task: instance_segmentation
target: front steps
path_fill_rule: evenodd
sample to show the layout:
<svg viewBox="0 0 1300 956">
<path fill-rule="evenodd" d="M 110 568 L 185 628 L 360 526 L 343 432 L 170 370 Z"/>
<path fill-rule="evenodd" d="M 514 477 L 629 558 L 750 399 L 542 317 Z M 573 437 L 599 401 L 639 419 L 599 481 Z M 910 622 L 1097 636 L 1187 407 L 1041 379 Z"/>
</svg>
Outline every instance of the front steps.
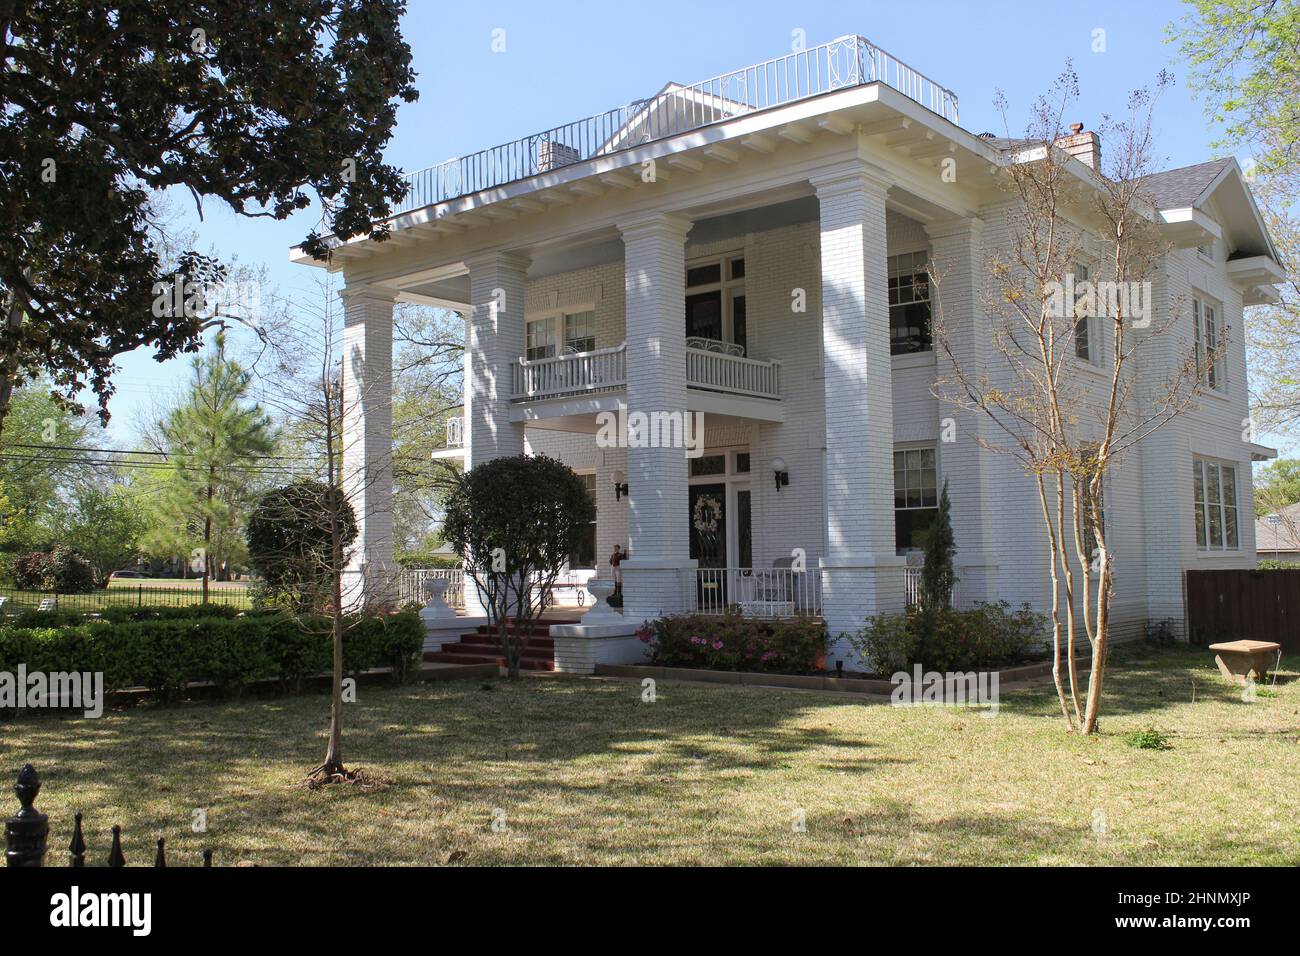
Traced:
<svg viewBox="0 0 1300 956">
<path fill-rule="evenodd" d="M 458 642 L 443 645 L 441 651 L 424 652 L 424 661 L 459 664 L 494 664 L 500 667 L 506 667 L 506 660 L 496 636 L 487 625 L 481 625 L 473 632 L 462 634 Z M 550 624 L 579 623 L 575 620 L 550 620 L 535 623 L 529 632 L 520 661 L 521 670 L 554 671 L 554 642 L 549 633 Z M 515 634 L 515 627 L 512 623 L 511 628 Z"/>
</svg>

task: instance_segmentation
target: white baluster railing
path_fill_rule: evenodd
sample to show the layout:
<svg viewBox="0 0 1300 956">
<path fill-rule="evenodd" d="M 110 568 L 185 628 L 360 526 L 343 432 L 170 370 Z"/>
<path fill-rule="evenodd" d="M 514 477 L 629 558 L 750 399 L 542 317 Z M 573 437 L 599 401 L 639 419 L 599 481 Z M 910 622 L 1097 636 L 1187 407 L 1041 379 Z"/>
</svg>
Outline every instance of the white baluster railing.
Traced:
<svg viewBox="0 0 1300 956">
<path fill-rule="evenodd" d="M 460 569 L 403 569 L 399 576 L 399 605 L 424 604 L 429 600 L 425 590 L 425 584 L 428 579 L 439 578 L 448 580 L 449 584 L 445 598 L 449 606 L 459 609 L 464 607 L 464 571 Z"/>
<path fill-rule="evenodd" d="M 755 397 L 776 399 L 781 397 L 781 363 L 777 361 L 765 361 L 688 347 L 686 351 L 687 369 L 687 383 L 689 387 Z"/>
<path fill-rule="evenodd" d="M 534 360 L 519 359 L 517 364 L 512 367 L 512 381 L 511 398 L 515 401 L 530 401 L 556 397 L 573 396 L 622 388 L 626 386 L 626 343 L 613 347 L 585 352 L 564 354 L 550 358 Z"/>
<path fill-rule="evenodd" d="M 796 571 L 791 568 L 697 568 L 695 576 L 694 606 L 697 613 L 721 615 L 731 609 L 749 617 L 780 618 L 819 614 L 821 610 L 820 577 L 818 570 Z"/>
</svg>

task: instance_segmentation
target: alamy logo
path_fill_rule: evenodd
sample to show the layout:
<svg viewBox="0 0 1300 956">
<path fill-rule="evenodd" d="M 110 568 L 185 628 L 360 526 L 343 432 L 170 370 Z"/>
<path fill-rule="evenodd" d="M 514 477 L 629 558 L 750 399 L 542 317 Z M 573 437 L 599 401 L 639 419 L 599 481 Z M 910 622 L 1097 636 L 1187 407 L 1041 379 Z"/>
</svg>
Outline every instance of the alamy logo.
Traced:
<svg viewBox="0 0 1300 956">
<path fill-rule="evenodd" d="M 895 706 L 945 706 L 982 708 L 981 717 L 995 717 L 999 708 L 999 675 L 998 671 L 953 672 L 924 671 L 921 664 L 915 664 L 912 673 L 900 671 L 892 675 L 891 682 L 894 686 L 890 702 Z"/>
<path fill-rule="evenodd" d="M 25 664 L 19 664 L 16 672 L 0 671 L 0 708 L 30 709 L 63 708 L 82 709 L 84 717 L 95 718 L 102 716 L 104 700 L 102 672 L 28 672 Z"/>
<path fill-rule="evenodd" d="M 61 928 L 92 927 L 130 927 L 136 937 L 147 936 L 151 933 L 151 893 L 81 893 L 78 886 L 73 885 L 68 893 L 56 893 L 51 898 L 50 926 Z"/>
<path fill-rule="evenodd" d="M 621 405 L 617 411 L 601 411 L 596 415 L 597 424 L 596 445 L 600 448 L 684 448 L 686 458 L 701 458 L 704 448 L 704 413 L 684 411 L 629 412 L 626 406 Z"/>
<path fill-rule="evenodd" d="M 1077 280 L 1073 274 L 1067 274 L 1062 282 L 1049 282 L 1043 289 L 1049 312 L 1054 317 L 1090 318 L 1103 317 L 1128 319 L 1136 329 L 1150 326 L 1152 294 L 1150 282 L 1122 282 Z"/>
</svg>

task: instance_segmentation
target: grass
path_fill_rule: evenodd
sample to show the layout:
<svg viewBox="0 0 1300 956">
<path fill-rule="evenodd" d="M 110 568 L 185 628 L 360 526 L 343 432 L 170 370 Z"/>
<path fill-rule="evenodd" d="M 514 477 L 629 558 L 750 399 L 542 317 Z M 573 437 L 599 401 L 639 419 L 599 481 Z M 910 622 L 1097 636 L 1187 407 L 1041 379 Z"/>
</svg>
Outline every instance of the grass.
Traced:
<svg viewBox="0 0 1300 956">
<path fill-rule="evenodd" d="M 1279 683 L 1275 696 L 1243 701 L 1241 688 L 1221 680 L 1204 650 L 1138 648 L 1118 652 L 1109 676 L 1101 735 L 1085 740 L 1065 734 L 1050 687 L 1005 695 L 997 718 L 939 708 L 906 709 L 818 695 L 660 682 L 656 702 L 643 703 L 638 683 L 557 678 L 360 688 L 345 734 L 347 761 L 387 780 L 386 789 L 335 787 L 313 792 L 295 786 L 322 752 L 327 700 L 322 695 L 124 710 L 97 720 L 28 715 L 4 727 L 0 764 L 6 776 L 31 760 L 45 779 L 38 806 L 50 815 L 59 863 L 75 809 L 84 811 L 92 862 L 103 863 L 110 824 L 121 823 L 129 862 L 147 862 L 155 837 L 166 836 L 173 864 L 196 863 L 202 846 L 213 846 L 218 864 L 496 864 L 1300 864 L 1300 717 L 1300 681 Z M 1149 731 L 1160 733 L 1170 749 L 1136 749 L 1124 738 Z M 206 810 L 209 833 L 191 833 L 194 811 Z"/>
</svg>

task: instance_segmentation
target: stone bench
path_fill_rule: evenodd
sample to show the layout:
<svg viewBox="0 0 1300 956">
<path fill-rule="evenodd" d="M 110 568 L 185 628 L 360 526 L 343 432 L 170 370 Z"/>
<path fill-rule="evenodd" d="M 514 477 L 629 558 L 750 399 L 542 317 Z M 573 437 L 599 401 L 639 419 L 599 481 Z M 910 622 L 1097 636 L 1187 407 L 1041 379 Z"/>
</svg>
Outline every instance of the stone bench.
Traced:
<svg viewBox="0 0 1300 956">
<path fill-rule="evenodd" d="M 1228 679 L 1244 684 L 1249 673 L 1253 670 L 1257 679 L 1261 680 L 1275 663 L 1280 647 L 1278 643 L 1252 640 L 1238 640 L 1209 645 L 1209 650 L 1216 653 L 1216 662 L 1221 673 Z"/>
</svg>

